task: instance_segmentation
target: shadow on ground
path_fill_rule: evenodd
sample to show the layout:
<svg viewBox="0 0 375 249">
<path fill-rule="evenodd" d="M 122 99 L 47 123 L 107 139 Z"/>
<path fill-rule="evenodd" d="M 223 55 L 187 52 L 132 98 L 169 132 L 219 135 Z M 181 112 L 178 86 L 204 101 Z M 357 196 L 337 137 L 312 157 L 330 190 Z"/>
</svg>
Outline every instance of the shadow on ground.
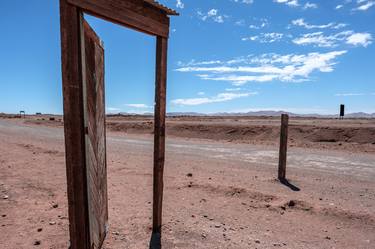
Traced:
<svg viewBox="0 0 375 249">
<path fill-rule="evenodd" d="M 296 186 L 291 183 L 286 179 L 280 179 L 280 182 L 284 185 L 288 187 L 293 191 L 300 191 L 300 188 Z"/>
<path fill-rule="evenodd" d="M 149 249 L 161 249 L 161 234 L 159 233 L 152 233 L 150 242 Z"/>
</svg>

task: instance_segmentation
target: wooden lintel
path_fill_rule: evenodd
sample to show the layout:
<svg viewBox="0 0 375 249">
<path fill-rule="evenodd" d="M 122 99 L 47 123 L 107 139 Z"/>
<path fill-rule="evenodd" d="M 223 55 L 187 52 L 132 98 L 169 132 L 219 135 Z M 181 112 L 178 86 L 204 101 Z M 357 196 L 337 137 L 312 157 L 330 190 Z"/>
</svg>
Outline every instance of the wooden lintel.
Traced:
<svg viewBox="0 0 375 249">
<path fill-rule="evenodd" d="M 144 33 L 156 36 L 167 37 L 169 36 L 169 17 L 164 13 L 154 8 L 148 4 L 138 0 L 120 1 L 122 0 L 66 0 L 71 4 L 80 8 L 85 12 L 89 14 L 126 27 L 131 28 Z"/>
</svg>

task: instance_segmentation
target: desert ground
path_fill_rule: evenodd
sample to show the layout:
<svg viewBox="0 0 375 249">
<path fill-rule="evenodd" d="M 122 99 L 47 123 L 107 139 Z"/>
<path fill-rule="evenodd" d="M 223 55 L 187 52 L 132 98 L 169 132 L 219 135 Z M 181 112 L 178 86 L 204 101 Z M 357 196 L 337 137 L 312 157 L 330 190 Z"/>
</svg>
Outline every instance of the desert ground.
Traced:
<svg viewBox="0 0 375 249">
<path fill-rule="evenodd" d="M 287 175 L 290 185 L 283 185 L 277 180 L 278 146 L 280 119 L 271 117 L 172 117 L 167 119 L 167 130 L 162 239 L 163 248 L 310 248 L 375 249 L 375 119 L 346 119 L 290 118 Z M 68 248 L 68 226 L 63 127 L 61 116 L 28 116 L 22 119 L 4 115 L 0 121 L 0 247 L 7 249 L 36 248 Z M 151 234 L 152 196 L 152 117 L 134 116 L 112 116 L 107 119 L 107 138 L 109 217 L 110 226 L 104 249 L 132 248 L 137 249 L 148 248 Z"/>
</svg>

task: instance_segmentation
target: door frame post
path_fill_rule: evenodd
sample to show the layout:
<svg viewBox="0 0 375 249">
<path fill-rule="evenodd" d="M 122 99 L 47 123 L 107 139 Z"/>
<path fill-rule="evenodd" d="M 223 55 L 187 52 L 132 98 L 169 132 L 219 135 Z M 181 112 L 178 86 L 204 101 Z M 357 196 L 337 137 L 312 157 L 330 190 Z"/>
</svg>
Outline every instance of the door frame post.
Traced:
<svg viewBox="0 0 375 249">
<path fill-rule="evenodd" d="M 87 195 L 85 145 L 84 119 L 83 96 L 83 56 L 82 52 L 83 36 L 83 12 L 78 8 L 68 3 L 67 0 L 60 0 L 61 49 L 62 63 L 63 106 L 64 110 L 64 126 L 66 167 L 67 181 L 68 206 L 70 239 L 70 249 L 89 249 L 90 247 L 88 208 Z"/>
<path fill-rule="evenodd" d="M 156 41 L 156 71 L 155 69 L 156 77 L 155 87 L 154 132 L 154 155 L 153 190 L 153 233 L 161 233 L 162 217 L 163 186 L 163 179 L 165 156 L 165 130 L 166 108 L 166 94 L 167 72 L 167 56 L 168 38 L 157 36 Z"/>
</svg>

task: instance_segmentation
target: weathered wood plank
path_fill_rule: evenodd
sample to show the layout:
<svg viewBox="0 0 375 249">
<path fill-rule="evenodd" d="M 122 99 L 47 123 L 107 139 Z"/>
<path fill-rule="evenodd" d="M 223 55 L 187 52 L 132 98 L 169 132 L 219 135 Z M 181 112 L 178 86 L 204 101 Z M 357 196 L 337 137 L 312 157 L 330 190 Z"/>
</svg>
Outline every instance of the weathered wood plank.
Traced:
<svg viewBox="0 0 375 249">
<path fill-rule="evenodd" d="M 137 0 L 130 0 L 126 1 L 118 0 L 68 0 L 68 2 L 81 8 L 87 13 L 112 22 L 137 30 L 149 34 L 157 36 L 168 37 L 169 33 L 169 17 L 143 1 Z"/>
<path fill-rule="evenodd" d="M 163 178 L 165 155 L 165 127 L 166 105 L 166 93 L 167 71 L 167 53 L 168 39 L 163 37 L 157 37 L 156 48 L 156 77 L 155 100 L 154 132 L 154 171 L 153 194 L 153 233 L 161 233 L 162 217 L 163 186 Z"/>
<path fill-rule="evenodd" d="M 83 18 L 82 14 L 77 7 L 71 5 L 65 0 L 60 0 L 61 41 L 63 94 L 65 145 L 68 203 L 70 230 L 70 241 L 71 249 L 89 249 L 89 233 L 88 224 L 87 201 L 85 149 L 84 118 L 83 108 L 82 73 L 82 55 L 81 46 L 83 30 L 82 29 L 82 22 Z"/>
<path fill-rule="evenodd" d="M 101 248 L 106 236 L 108 224 L 107 178 L 106 154 L 105 121 L 104 65 L 104 50 L 100 39 L 86 21 L 84 22 L 85 44 L 85 68 L 84 94 L 85 126 L 87 127 L 86 142 L 86 148 L 88 203 L 88 207 L 90 230 L 90 249 L 97 249 Z"/>
<path fill-rule="evenodd" d="M 278 178 L 278 179 L 283 180 L 287 179 L 286 178 L 286 172 L 287 152 L 288 132 L 288 126 L 289 116 L 286 114 L 282 114 L 281 119 L 280 141 L 279 159 Z"/>
</svg>

